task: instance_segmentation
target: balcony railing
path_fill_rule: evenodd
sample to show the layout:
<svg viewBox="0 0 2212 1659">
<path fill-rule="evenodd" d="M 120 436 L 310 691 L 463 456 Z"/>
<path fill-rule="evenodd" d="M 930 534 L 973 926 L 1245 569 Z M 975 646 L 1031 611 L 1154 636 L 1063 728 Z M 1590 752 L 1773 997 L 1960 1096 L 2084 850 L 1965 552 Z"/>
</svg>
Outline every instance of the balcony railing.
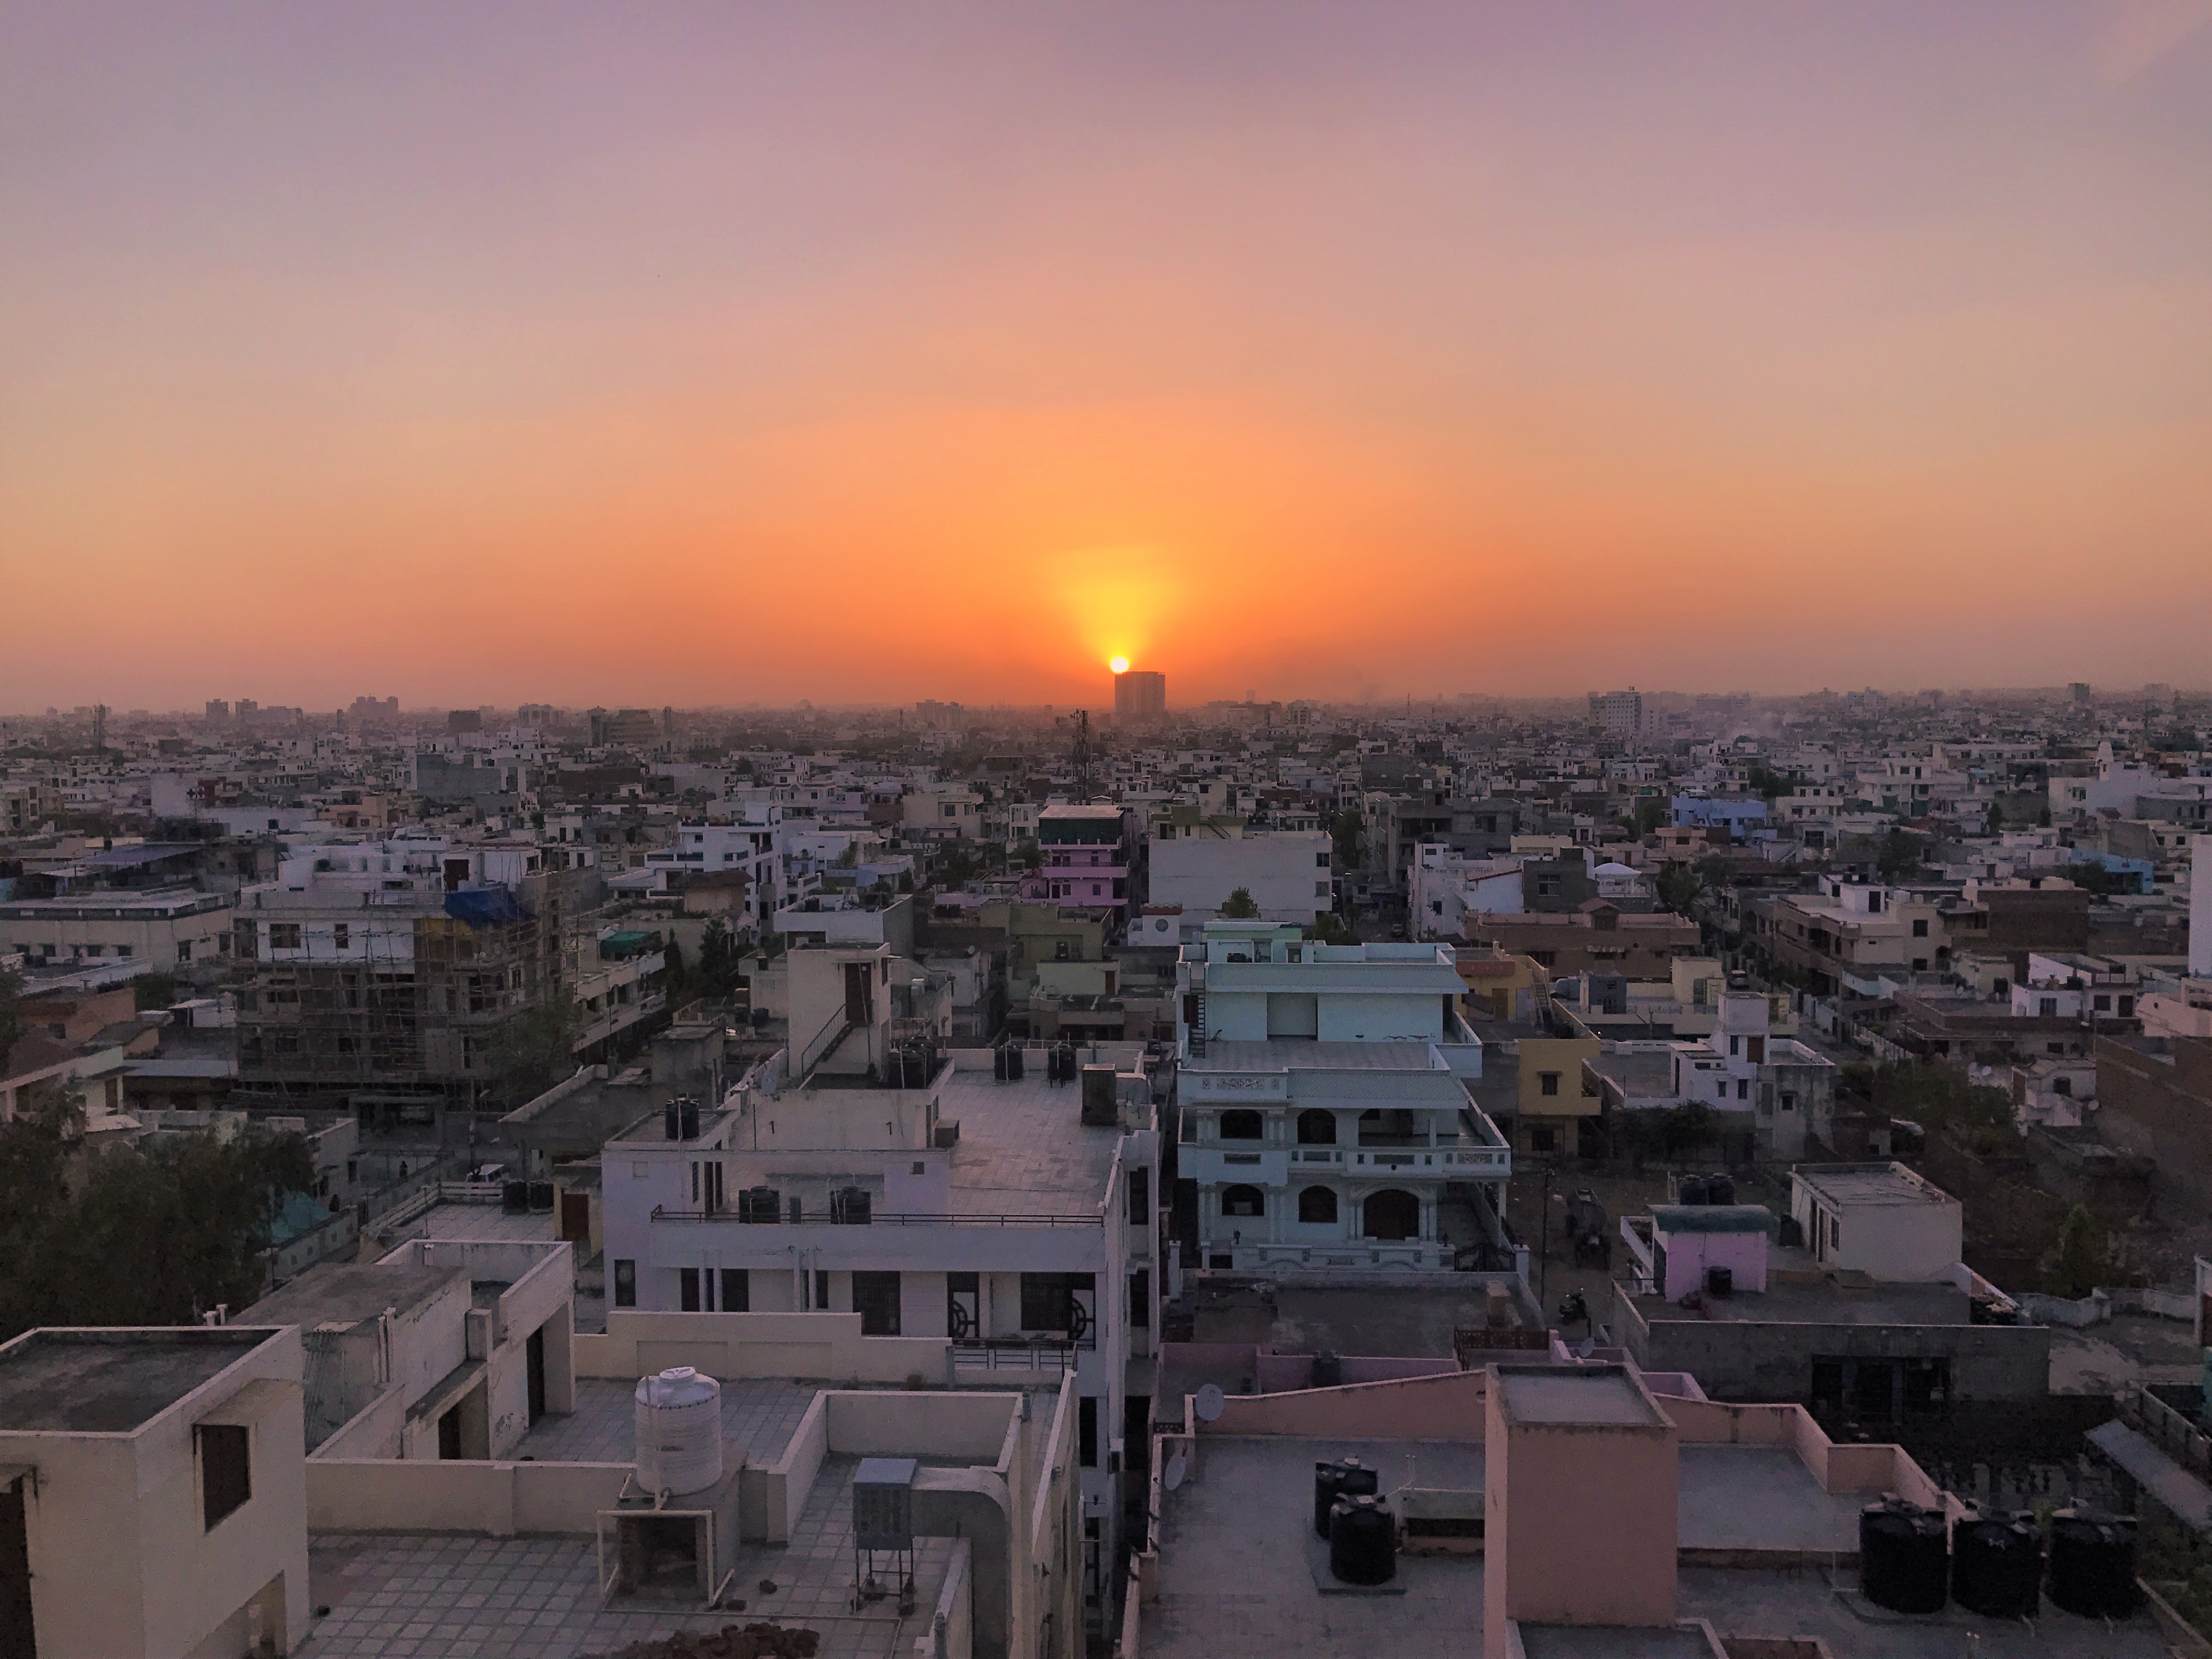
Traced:
<svg viewBox="0 0 2212 1659">
<path fill-rule="evenodd" d="M 1096 1337 L 1088 1334 L 1079 1339 L 1050 1336 L 1010 1336 L 975 1340 L 955 1340 L 951 1344 L 956 1366 L 985 1370 L 1074 1370 L 1080 1352 L 1097 1351 Z"/>
<path fill-rule="evenodd" d="M 873 1212 L 866 1222 L 848 1222 L 832 1217 L 826 1210 L 805 1212 L 795 1222 L 786 1212 L 770 1221 L 744 1223 L 734 1205 L 712 1210 L 654 1206 L 653 1220 L 682 1223 L 726 1223 L 763 1226 L 981 1226 L 1010 1228 L 1101 1228 L 1103 1224 L 1102 1214 L 953 1214 Z"/>
</svg>

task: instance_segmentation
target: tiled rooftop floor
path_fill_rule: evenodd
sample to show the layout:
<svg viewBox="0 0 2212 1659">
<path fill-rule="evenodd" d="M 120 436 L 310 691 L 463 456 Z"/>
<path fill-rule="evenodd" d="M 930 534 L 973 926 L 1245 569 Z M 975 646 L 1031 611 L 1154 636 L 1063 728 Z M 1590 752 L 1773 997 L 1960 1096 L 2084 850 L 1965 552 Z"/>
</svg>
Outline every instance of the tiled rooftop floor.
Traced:
<svg viewBox="0 0 2212 1659">
<path fill-rule="evenodd" d="M 850 1611 L 854 1575 L 848 1485 L 858 1459 L 825 1460 L 788 1548 L 748 1547 L 739 1554 L 725 1608 L 708 1612 L 690 1604 L 623 1601 L 602 1610 L 593 1543 L 585 1539 L 486 1539 L 436 1534 L 317 1534 L 310 1541 L 311 1601 L 331 1607 L 301 1651 L 301 1659 L 580 1659 L 684 1631 L 708 1632 L 759 1620 L 813 1628 L 823 1636 L 822 1659 L 895 1659 L 927 1629 L 956 1546 L 951 1539 L 917 1540 L 915 1612 L 902 1618 L 892 1598 Z M 762 1580 L 774 1580 L 776 1591 L 761 1595 Z"/>
<path fill-rule="evenodd" d="M 543 1462 L 631 1462 L 635 1461 L 635 1382 L 623 1380 L 577 1378 L 574 1413 L 544 1417 L 521 1441 L 511 1456 Z M 747 1462 L 758 1467 L 777 1462 L 818 1390 L 818 1386 L 775 1379 L 740 1379 L 721 1382 L 721 1412 L 726 1449 L 743 1446 Z"/>
</svg>

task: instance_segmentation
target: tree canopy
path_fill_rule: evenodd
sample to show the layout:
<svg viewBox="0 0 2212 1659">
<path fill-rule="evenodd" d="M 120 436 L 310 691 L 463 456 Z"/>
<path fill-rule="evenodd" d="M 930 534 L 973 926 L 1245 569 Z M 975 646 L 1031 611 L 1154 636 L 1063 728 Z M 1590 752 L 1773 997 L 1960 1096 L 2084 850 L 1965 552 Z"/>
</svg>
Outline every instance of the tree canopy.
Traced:
<svg viewBox="0 0 2212 1659">
<path fill-rule="evenodd" d="M 1260 908 L 1247 888 L 1238 887 L 1233 890 L 1221 906 L 1218 913 L 1224 919 L 1257 919 L 1260 915 Z"/>
</svg>

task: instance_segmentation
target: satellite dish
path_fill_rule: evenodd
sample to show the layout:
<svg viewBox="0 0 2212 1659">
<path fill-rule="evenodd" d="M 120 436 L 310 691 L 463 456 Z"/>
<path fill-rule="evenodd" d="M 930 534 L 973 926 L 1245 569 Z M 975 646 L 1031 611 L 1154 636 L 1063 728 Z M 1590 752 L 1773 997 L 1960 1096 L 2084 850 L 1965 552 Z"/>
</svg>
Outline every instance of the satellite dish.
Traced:
<svg viewBox="0 0 2212 1659">
<path fill-rule="evenodd" d="M 1578 1358 L 1586 1359 L 1590 1358 L 1595 1345 L 1594 1336 L 1587 1336 L 1577 1346 L 1576 1352 Z"/>
<path fill-rule="evenodd" d="M 1211 1422 L 1219 1419 L 1225 1407 L 1225 1395 L 1218 1385 L 1210 1382 L 1201 1386 L 1196 1392 L 1194 1407 L 1196 1415 L 1200 1421 Z"/>
<path fill-rule="evenodd" d="M 1180 1452 L 1171 1457 L 1164 1473 L 1164 1486 L 1169 1492 L 1176 1492 L 1183 1482 L 1188 1473 L 1186 1459 Z"/>
</svg>

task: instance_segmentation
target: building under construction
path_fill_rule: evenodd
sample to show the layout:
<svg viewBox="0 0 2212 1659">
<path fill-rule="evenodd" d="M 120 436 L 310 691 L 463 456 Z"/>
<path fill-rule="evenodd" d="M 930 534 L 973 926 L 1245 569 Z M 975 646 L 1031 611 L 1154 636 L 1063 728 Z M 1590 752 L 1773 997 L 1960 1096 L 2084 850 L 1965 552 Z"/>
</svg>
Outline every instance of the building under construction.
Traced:
<svg viewBox="0 0 2212 1659">
<path fill-rule="evenodd" d="M 240 895 L 233 959 L 238 993 L 239 1095 L 246 1104 L 352 1109 L 368 1129 L 434 1124 L 442 1112 L 510 1104 L 482 1098 L 494 1078 L 503 1042 L 565 1043 L 570 994 L 564 930 L 592 871 L 568 867 L 569 852 L 521 842 L 462 846 L 423 837 L 306 848 L 285 860 L 276 881 L 247 887 Z"/>
</svg>

